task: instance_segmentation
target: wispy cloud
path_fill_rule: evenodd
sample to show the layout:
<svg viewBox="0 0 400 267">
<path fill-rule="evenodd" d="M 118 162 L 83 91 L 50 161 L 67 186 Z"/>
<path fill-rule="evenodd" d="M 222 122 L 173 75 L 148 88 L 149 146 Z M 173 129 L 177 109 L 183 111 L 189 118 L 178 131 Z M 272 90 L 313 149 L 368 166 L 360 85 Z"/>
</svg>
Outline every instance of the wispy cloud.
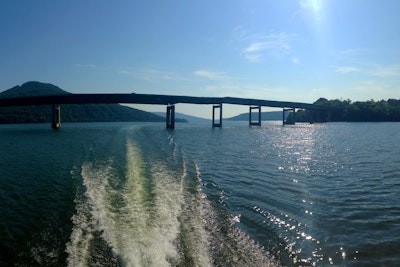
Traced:
<svg viewBox="0 0 400 267">
<path fill-rule="evenodd" d="M 338 52 L 338 60 L 344 64 L 335 68 L 335 72 L 342 74 L 358 73 L 366 76 L 382 78 L 387 78 L 400 77 L 400 64 L 388 64 L 382 63 L 376 60 L 372 60 L 369 56 L 369 50 L 364 48 L 357 48 L 353 49 L 349 49 L 343 50 Z"/>
<path fill-rule="evenodd" d="M 243 49 L 242 53 L 246 59 L 253 62 L 261 60 L 266 57 L 271 56 L 275 57 L 279 57 L 283 55 L 289 54 L 291 50 L 290 41 L 291 37 L 285 33 L 281 33 L 277 34 L 270 34 L 262 36 L 259 40 L 255 40 Z"/>
<path fill-rule="evenodd" d="M 368 71 L 370 75 L 382 78 L 396 77 L 400 77 L 400 65 L 388 65 L 384 66 L 376 65 Z"/>
<path fill-rule="evenodd" d="M 226 77 L 226 73 L 222 72 L 217 72 L 205 70 L 197 70 L 193 72 L 194 75 L 199 77 L 206 78 L 212 80 L 218 80 L 225 79 Z"/>
<path fill-rule="evenodd" d="M 361 69 L 357 68 L 358 67 L 346 66 L 339 66 L 341 67 L 337 67 L 335 71 L 336 72 L 343 74 L 347 74 L 357 72 L 361 72 Z"/>
<path fill-rule="evenodd" d="M 360 54 L 361 52 L 365 50 L 366 49 L 358 49 L 352 48 L 354 49 L 347 49 L 339 51 L 339 54 L 343 56 L 352 56 Z"/>
<path fill-rule="evenodd" d="M 262 61 L 270 57 L 277 59 L 292 53 L 291 44 L 297 37 L 294 35 L 283 32 L 278 33 L 274 33 L 252 32 L 248 31 L 242 27 L 236 27 L 233 32 L 233 42 L 240 46 L 240 53 L 247 61 L 252 62 L 257 62 Z"/>
<path fill-rule="evenodd" d="M 351 49 L 347 49 L 339 51 L 338 51 L 337 55 L 337 59 L 343 62 L 345 62 L 346 65 L 349 65 L 351 63 L 353 63 L 358 64 L 366 61 L 362 59 L 365 57 L 370 53 L 369 49 L 363 48 L 349 48 Z"/>
<path fill-rule="evenodd" d="M 163 70 L 154 68 L 140 69 L 140 70 L 128 68 L 121 68 L 116 72 L 120 75 L 128 76 L 132 76 L 138 79 L 139 79 L 152 82 L 163 81 L 185 81 L 188 79 L 187 78 L 180 74 L 176 72 Z"/>
<path fill-rule="evenodd" d="M 120 69 L 122 70 L 118 70 L 117 73 L 121 75 L 131 75 L 132 74 L 131 71 L 129 71 L 125 69 Z"/>
<path fill-rule="evenodd" d="M 366 63 L 363 64 L 361 63 L 356 66 L 340 66 L 335 69 L 335 72 L 342 74 L 360 73 L 361 74 L 368 76 L 378 77 L 381 78 L 400 77 L 400 65 L 382 65 Z"/>
<path fill-rule="evenodd" d="M 95 68 L 98 66 L 94 64 L 85 64 L 77 63 L 73 65 L 76 67 L 83 68 Z"/>
</svg>

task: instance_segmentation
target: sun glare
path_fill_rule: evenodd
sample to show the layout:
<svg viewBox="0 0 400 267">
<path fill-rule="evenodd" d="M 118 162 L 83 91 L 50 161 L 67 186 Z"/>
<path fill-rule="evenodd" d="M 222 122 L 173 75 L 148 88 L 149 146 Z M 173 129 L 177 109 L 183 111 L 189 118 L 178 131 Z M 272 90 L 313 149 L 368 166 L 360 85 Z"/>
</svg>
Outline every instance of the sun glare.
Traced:
<svg viewBox="0 0 400 267">
<path fill-rule="evenodd" d="M 313 11 L 314 13 L 318 13 L 321 9 L 322 5 L 322 1 L 320 0 L 309 0 L 310 3 Z"/>
<path fill-rule="evenodd" d="M 301 0 L 300 3 L 301 8 L 312 14 L 315 20 L 320 20 L 322 15 L 323 5 L 323 1 L 321 0 Z"/>
</svg>

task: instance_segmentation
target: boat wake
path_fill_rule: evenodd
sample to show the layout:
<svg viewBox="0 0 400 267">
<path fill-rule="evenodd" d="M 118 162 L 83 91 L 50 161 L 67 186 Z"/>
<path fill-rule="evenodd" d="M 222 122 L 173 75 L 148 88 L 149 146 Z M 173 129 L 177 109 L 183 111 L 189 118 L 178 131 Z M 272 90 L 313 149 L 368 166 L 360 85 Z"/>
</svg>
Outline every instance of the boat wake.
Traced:
<svg viewBox="0 0 400 267">
<path fill-rule="evenodd" d="M 202 191 L 201 172 L 196 164 L 185 160 L 179 148 L 170 135 L 166 144 L 162 144 L 155 153 L 154 149 L 142 144 L 138 144 L 131 138 L 126 138 L 124 156 L 111 156 L 105 159 L 85 161 L 81 167 L 82 189 L 76 193 L 76 212 L 72 217 L 73 227 L 69 242 L 66 247 L 68 266 L 84 266 L 91 265 L 110 266 L 271 266 L 272 262 L 267 256 L 266 252 L 246 235 L 233 225 L 235 220 L 211 203 Z M 145 154 L 146 149 L 153 149 L 152 153 Z"/>
</svg>

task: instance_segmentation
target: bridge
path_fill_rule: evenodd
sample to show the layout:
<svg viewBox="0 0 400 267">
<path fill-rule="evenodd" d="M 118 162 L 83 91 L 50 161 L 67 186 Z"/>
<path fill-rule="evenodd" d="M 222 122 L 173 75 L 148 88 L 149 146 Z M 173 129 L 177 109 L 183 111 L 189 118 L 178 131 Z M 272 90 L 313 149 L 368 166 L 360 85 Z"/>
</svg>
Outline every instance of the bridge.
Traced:
<svg viewBox="0 0 400 267">
<path fill-rule="evenodd" d="M 268 107 L 283 108 L 283 114 L 282 118 L 283 124 L 290 124 L 286 119 L 285 112 L 290 111 L 295 115 L 295 109 L 304 109 L 311 110 L 330 109 L 327 107 L 323 107 L 305 103 L 296 102 L 278 101 L 228 97 L 200 97 L 186 96 L 168 95 L 146 94 L 69 94 L 45 96 L 39 96 L 12 98 L 0 98 L 0 107 L 19 106 L 46 105 L 52 105 L 52 128 L 61 128 L 60 104 L 113 104 L 117 103 L 122 104 L 149 104 L 166 105 L 166 127 L 172 129 L 175 127 L 175 104 L 183 103 L 188 104 L 204 104 L 213 105 L 212 127 L 222 127 L 222 105 L 227 104 L 244 105 L 249 106 L 249 125 L 261 125 L 261 107 Z M 251 115 L 255 109 L 258 114 L 258 118 L 254 121 Z M 218 121 L 215 117 L 219 117 Z M 219 116 L 217 115 L 219 110 Z"/>
</svg>

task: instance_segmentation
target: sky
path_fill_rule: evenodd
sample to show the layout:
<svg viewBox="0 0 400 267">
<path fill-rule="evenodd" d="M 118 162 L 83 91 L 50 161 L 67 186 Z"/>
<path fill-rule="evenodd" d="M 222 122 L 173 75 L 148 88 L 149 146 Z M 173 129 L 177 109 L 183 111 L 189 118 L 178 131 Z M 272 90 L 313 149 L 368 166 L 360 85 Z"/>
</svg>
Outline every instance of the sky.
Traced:
<svg viewBox="0 0 400 267">
<path fill-rule="evenodd" d="M 226 96 L 311 103 L 322 97 L 329 99 L 349 99 L 353 101 L 378 100 L 392 98 L 400 99 L 400 1 L 394 0 L 210 0 L 148 0 L 144 1 L 122 0 L 109 1 L 101 0 L 37 0 L 1 0 L 0 5 L 0 92 L 32 80 L 50 83 L 72 93 L 139 93 L 221 97 Z M 176 111 L 203 117 L 210 118 L 212 110 L 211 106 L 177 105 Z M 248 111 L 248 107 L 228 106 L 224 108 L 224 118 Z M 165 111 L 163 106 L 136 105 L 135 107 L 150 111 Z"/>
</svg>

